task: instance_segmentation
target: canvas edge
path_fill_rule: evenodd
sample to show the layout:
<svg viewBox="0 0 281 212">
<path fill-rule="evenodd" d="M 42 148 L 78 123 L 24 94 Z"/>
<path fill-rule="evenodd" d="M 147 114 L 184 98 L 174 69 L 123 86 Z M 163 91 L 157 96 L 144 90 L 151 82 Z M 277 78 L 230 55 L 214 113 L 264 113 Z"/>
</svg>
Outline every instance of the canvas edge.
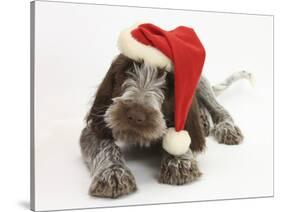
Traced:
<svg viewBox="0 0 281 212">
<path fill-rule="evenodd" d="M 74 210 L 95 209 L 110 208 L 143 206 L 173 204 L 189 203 L 198 202 L 222 201 L 237 200 L 251 199 L 268 198 L 275 198 L 275 148 L 274 150 L 275 142 L 275 122 L 274 118 L 275 110 L 274 104 L 275 96 L 275 76 L 274 78 L 275 70 L 275 50 L 274 46 L 275 42 L 275 15 L 273 14 L 242 13 L 237 12 L 221 11 L 196 10 L 188 9 L 182 9 L 170 8 L 137 6 L 129 5 L 102 4 L 94 3 L 85 3 L 70 1 L 34 0 L 30 2 L 30 209 L 33 211 L 59 211 Z M 225 199 L 211 199 L 191 201 L 175 202 L 155 203 L 127 205 L 107 206 L 100 207 L 78 208 L 72 208 L 53 210 L 36 210 L 35 207 L 35 133 L 35 115 L 34 111 L 35 105 L 35 101 L 34 96 L 35 92 L 34 88 L 35 80 L 35 2 L 43 2 L 77 4 L 82 4 L 102 6 L 125 7 L 140 8 L 149 9 L 156 9 L 186 11 L 197 12 L 216 13 L 229 14 L 240 15 L 244 15 L 263 16 L 271 18 L 273 35 L 273 73 L 273 112 L 273 165 L 273 180 L 272 195 L 259 196 Z"/>
<path fill-rule="evenodd" d="M 35 131 L 34 110 L 34 88 L 35 72 L 34 74 L 35 68 L 35 1 L 31 1 L 30 4 L 30 209 L 34 211 L 35 211 L 35 139 L 34 135 Z"/>
<path fill-rule="evenodd" d="M 137 8 L 147 9 L 166 10 L 184 11 L 197 12 L 201 12 L 206 13 L 204 12 L 211 13 L 230 14 L 237 15 L 241 15 L 260 16 L 274 16 L 274 14 L 265 13 L 261 13 L 249 12 L 250 13 L 244 12 L 237 12 L 227 11 L 207 10 L 194 9 L 180 8 L 171 8 L 167 7 L 147 6 L 141 6 L 135 5 L 129 4 L 131 5 L 125 4 L 112 4 L 89 2 L 75 2 L 75 0 L 34 0 L 34 1 L 38 2 L 42 2 L 61 3 L 73 4 L 88 5 L 105 6 L 118 7 Z"/>
</svg>

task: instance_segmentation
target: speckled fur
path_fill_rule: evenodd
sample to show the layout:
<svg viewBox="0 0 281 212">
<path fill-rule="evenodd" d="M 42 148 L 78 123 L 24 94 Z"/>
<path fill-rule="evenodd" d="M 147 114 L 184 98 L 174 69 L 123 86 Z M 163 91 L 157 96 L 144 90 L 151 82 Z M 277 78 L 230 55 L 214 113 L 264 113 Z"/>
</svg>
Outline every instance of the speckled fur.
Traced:
<svg viewBox="0 0 281 212">
<path fill-rule="evenodd" d="M 230 113 L 218 102 L 210 84 L 206 78 L 201 77 L 196 94 L 201 106 L 207 110 L 211 117 L 214 126 L 211 130 L 211 134 L 217 139 L 219 143 L 227 144 L 229 145 L 238 144 L 242 142 L 244 137 L 241 131 L 238 126 L 236 126 Z"/>
<path fill-rule="evenodd" d="M 203 130 L 205 137 L 209 136 L 210 134 L 211 128 L 211 124 L 209 118 L 209 114 L 207 110 L 203 105 L 202 102 L 200 105 L 199 103 L 200 113 L 200 121 L 201 127 Z"/>
<path fill-rule="evenodd" d="M 80 145 L 83 158 L 86 164 L 89 169 L 91 174 L 92 182 L 89 189 L 89 194 L 92 196 L 114 198 L 134 192 L 137 189 L 135 179 L 128 167 L 125 164 L 120 148 L 113 142 L 109 140 L 101 140 L 97 139 L 95 135 L 90 128 L 86 127 L 82 132 L 80 140 Z"/>
<path fill-rule="evenodd" d="M 92 180 L 88 193 L 92 196 L 111 198 L 115 198 L 132 193 L 137 189 L 135 178 L 129 169 L 125 164 L 125 161 L 120 148 L 116 145 L 116 141 L 122 141 L 126 144 L 135 144 L 148 147 L 153 144 L 160 144 L 167 128 L 174 126 L 174 78 L 172 73 L 163 74 L 164 70 L 155 70 L 137 63 L 121 54 L 120 54 L 112 64 L 108 72 L 98 90 L 93 104 L 86 118 L 87 125 L 82 131 L 80 139 L 80 145 L 83 158 L 90 171 Z M 203 151 L 205 144 L 205 136 L 211 134 L 215 136 L 219 143 L 230 144 L 238 144 L 243 140 L 243 136 L 241 132 L 226 109 L 219 104 L 213 91 L 207 79 L 201 76 L 188 116 L 185 128 L 189 133 L 191 138 L 191 143 L 189 151 L 185 154 L 181 156 L 173 156 L 163 151 L 160 169 L 159 180 L 160 183 L 175 185 L 188 184 L 198 179 L 201 175 L 198 165 L 193 153 Z M 134 127 L 127 123 L 125 119 L 128 109 L 139 109 L 146 114 L 148 118 L 145 123 L 137 124 Z M 223 87 L 225 90 L 229 84 Z"/>
<path fill-rule="evenodd" d="M 188 184 L 198 179 L 201 175 L 201 173 L 198 167 L 197 162 L 195 159 L 191 150 L 189 150 L 186 154 L 179 156 L 173 156 L 163 151 L 163 155 L 160 168 L 159 182 L 161 183 L 173 185 L 179 185 Z"/>
</svg>

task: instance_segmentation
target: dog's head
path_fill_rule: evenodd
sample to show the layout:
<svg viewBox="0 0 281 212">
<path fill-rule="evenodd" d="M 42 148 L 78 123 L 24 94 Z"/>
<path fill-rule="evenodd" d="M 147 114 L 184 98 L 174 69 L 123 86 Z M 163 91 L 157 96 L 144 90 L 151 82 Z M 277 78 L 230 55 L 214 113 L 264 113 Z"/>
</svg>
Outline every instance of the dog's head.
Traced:
<svg viewBox="0 0 281 212">
<path fill-rule="evenodd" d="M 95 130 L 97 134 L 103 134 L 100 136 L 110 135 L 119 140 L 148 146 L 151 142 L 156 141 L 162 138 L 169 124 L 172 120 L 173 115 L 169 116 L 169 111 L 173 111 L 172 107 L 173 97 L 173 76 L 165 71 L 154 67 L 146 66 L 145 64 L 136 62 L 128 58 L 121 54 L 117 58 L 112 64 L 106 76 L 100 86 L 97 92 L 94 103 L 88 116 L 87 120 Z"/>
<path fill-rule="evenodd" d="M 161 72 L 156 68 L 149 67 L 142 64 L 133 63 L 133 66 L 126 70 L 127 78 L 122 84 L 120 96 L 114 97 L 113 102 L 106 111 L 105 116 L 105 121 L 110 129 L 111 128 L 115 137 L 121 140 L 131 142 L 136 141 L 141 144 L 148 145 L 148 142 L 155 141 L 164 135 L 166 128 L 166 123 L 162 111 L 162 107 L 165 97 L 164 92 L 166 75 L 165 72 Z"/>
</svg>

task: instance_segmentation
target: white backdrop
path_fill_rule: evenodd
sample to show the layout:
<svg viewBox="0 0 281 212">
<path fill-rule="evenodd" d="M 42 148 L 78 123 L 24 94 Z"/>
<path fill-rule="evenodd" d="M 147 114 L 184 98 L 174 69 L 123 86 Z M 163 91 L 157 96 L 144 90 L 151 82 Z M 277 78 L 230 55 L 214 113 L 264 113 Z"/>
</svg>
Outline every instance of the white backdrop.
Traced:
<svg viewBox="0 0 281 212">
<path fill-rule="evenodd" d="M 29 1 L 15 0 L 12 0 L 3 2 L 0 8 L 1 37 L 0 42 L 0 57 L 2 58 L 0 64 L 1 76 L 0 80 L 1 106 L 0 114 L 1 118 L 0 126 L 2 130 L 1 133 L 1 152 L 0 156 L 1 176 L 0 186 L 1 208 L 4 211 L 12 211 L 16 212 L 27 211 L 29 207 L 29 155 L 30 151 L 29 146 L 30 141 L 29 124 L 29 108 L 30 104 L 29 99 L 29 72 L 30 68 L 29 63 Z M 127 207 L 115 208 L 114 211 L 128 212 L 133 210 L 139 212 L 144 210 L 149 211 L 160 210 L 164 212 L 174 210 L 187 210 L 196 212 L 207 211 L 225 211 L 236 212 L 242 210 L 254 210 L 258 212 L 263 212 L 267 210 L 280 211 L 280 185 L 281 169 L 279 164 L 281 154 L 277 154 L 280 148 L 280 130 L 278 130 L 280 123 L 280 110 L 281 104 L 280 95 L 276 95 L 274 103 L 275 107 L 275 164 L 275 198 L 270 198 L 228 201 L 215 201 L 195 203 L 164 205 L 158 205 L 142 207 Z M 281 37 L 280 11 L 279 1 L 275 0 L 266 0 L 254 1 L 237 0 L 233 1 L 215 0 L 210 1 L 202 0 L 192 1 L 172 0 L 140 0 L 131 1 L 129 0 L 74 0 L 78 2 L 90 2 L 131 5 L 162 7 L 194 9 L 254 13 L 266 13 L 275 15 L 275 37 Z M 280 81 L 280 60 L 275 59 L 275 82 Z M 275 39 L 275 58 L 280 58 L 280 39 Z M 277 94 L 281 87 L 281 83 L 275 83 L 275 93 Z M 99 211 L 111 211 L 114 209 L 99 209 Z M 93 210 L 83 210 L 86 211 L 95 211 Z"/>
<path fill-rule="evenodd" d="M 37 2 L 36 10 L 35 57 L 35 107 L 36 195 L 36 209 L 40 210 L 141 204 L 171 202 L 268 196 L 273 195 L 273 118 L 272 114 L 273 102 L 273 28 L 271 16 L 260 16 L 197 12 L 97 6 L 96 5 Z M 206 151 L 198 157 L 199 166 L 204 175 L 199 181 L 189 185 L 178 187 L 158 184 L 156 176 L 159 168 L 158 160 L 149 153 L 139 153 L 134 158 L 127 154 L 128 164 L 136 178 L 139 190 L 135 194 L 116 200 L 107 200 L 88 197 L 87 192 L 90 181 L 89 174 L 81 160 L 78 143 L 79 135 L 84 124 L 83 119 L 90 105 L 92 96 L 98 84 L 105 74 L 112 60 L 118 53 L 116 46 L 116 40 L 121 29 L 130 25 L 139 20 L 151 21 L 164 28 L 168 29 L 180 25 L 186 25 L 195 28 L 205 47 L 207 55 L 203 73 L 213 82 L 217 82 L 223 79 L 233 72 L 242 69 L 253 72 L 258 80 L 254 89 L 245 81 L 239 82 L 220 96 L 219 100 L 231 113 L 245 135 L 245 142 L 239 146 L 227 146 L 217 144 L 212 138 L 208 138 Z"/>
</svg>

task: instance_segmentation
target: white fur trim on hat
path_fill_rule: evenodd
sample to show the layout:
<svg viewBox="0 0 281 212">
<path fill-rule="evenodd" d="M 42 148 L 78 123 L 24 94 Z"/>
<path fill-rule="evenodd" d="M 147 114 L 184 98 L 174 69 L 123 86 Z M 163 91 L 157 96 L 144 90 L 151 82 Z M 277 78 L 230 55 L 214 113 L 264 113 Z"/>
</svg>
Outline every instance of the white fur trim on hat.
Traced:
<svg viewBox="0 0 281 212">
<path fill-rule="evenodd" d="M 175 131 L 175 128 L 169 128 L 163 140 L 162 146 L 169 154 L 178 156 L 186 153 L 189 149 L 190 143 L 191 143 L 191 139 L 187 131 L 183 130 L 178 132 Z"/>
<path fill-rule="evenodd" d="M 169 72 L 172 68 L 172 64 L 170 59 L 159 50 L 156 48 L 143 44 L 135 39 L 131 34 L 131 31 L 135 29 L 138 25 L 133 26 L 122 31 L 121 32 L 118 39 L 117 44 L 118 47 L 121 52 L 126 56 L 134 60 L 139 61 L 143 60 L 145 64 L 156 67 L 163 68 Z"/>
</svg>

